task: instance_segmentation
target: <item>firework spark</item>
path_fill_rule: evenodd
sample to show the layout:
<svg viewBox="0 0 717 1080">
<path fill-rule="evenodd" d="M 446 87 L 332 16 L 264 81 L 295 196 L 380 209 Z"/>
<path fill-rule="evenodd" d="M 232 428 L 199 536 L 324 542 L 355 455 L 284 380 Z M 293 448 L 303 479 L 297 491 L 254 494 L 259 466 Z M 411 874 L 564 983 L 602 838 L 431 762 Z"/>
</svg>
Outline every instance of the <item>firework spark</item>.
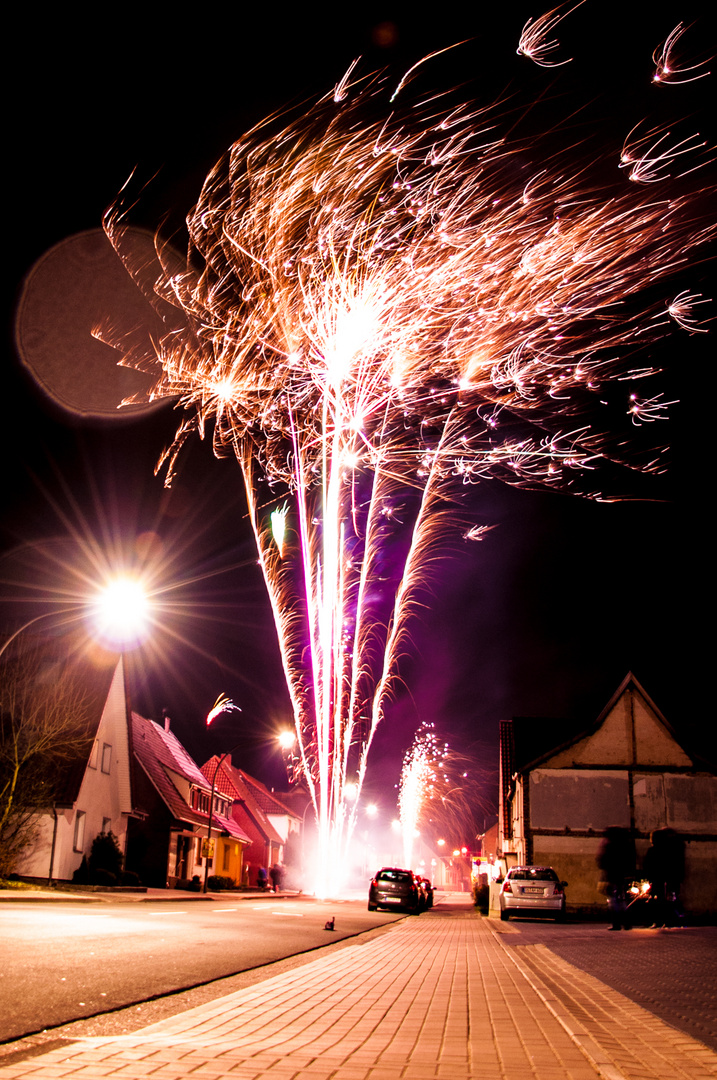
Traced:
<svg viewBox="0 0 717 1080">
<path fill-rule="evenodd" d="M 687 29 L 680 23 L 671 32 L 665 40 L 655 50 L 652 57 L 655 67 L 654 82 L 664 84 L 679 84 L 696 81 L 709 75 L 709 71 L 699 71 L 710 61 L 702 61 L 698 63 L 686 66 L 680 64 L 675 55 L 678 42 Z"/>
<path fill-rule="evenodd" d="M 418 608 L 437 546 L 458 529 L 469 539 L 480 535 L 448 511 L 454 486 L 493 477 L 524 486 L 544 484 L 569 490 L 612 454 L 612 421 L 598 422 L 609 381 L 650 372 L 631 355 L 670 331 L 663 303 L 652 300 L 653 284 L 694 263 L 714 231 L 693 207 L 698 190 L 664 194 L 654 185 L 627 184 L 616 167 L 613 187 L 598 188 L 573 147 L 558 155 L 502 137 L 500 112 L 437 99 L 388 102 L 394 81 L 352 77 L 297 120 L 262 124 L 232 146 L 209 175 L 188 221 L 189 256 L 183 270 L 157 245 L 163 272 L 150 290 L 167 323 L 167 334 L 145 355 L 131 352 L 125 361 L 157 374 L 153 397 L 171 396 L 188 414 L 165 458 L 170 480 L 176 455 L 191 431 L 203 436 L 212 420 L 216 452 L 234 452 L 241 466 L 296 720 L 298 751 L 316 810 L 320 850 L 316 887 L 325 896 L 353 827 L 358 802 L 345 799 L 348 783 L 362 784 L 371 743 L 396 683 L 398 660 L 409 645 L 407 621 Z M 667 151 L 652 143 L 642 155 L 655 181 L 665 177 L 659 160 L 686 152 L 681 144 Z M 107 216 L 107 232 L 126 261 L 121 203 Z M 292 527 L 276 546 L 268 506 Z"/>
<path fill-rule="evenodd" d="M 621 156 L 620 167 L 629 167 L 629 179 L 638 183 L 653 183 L 661 181 L 672 175 L 673 163 L 686 154 L 690 155 L 706 148 L 706 143 L 697 133 L 672 143 L 670 131 L 661 132 L 655 128 L 642 135 L 637 135 L 637 126 L 629 134 L 624 144 Z M 701 166 L 700 161 L 673 175 L 683 176 Z"/>
<path fill-rule="evenodd" d="M 226 694 L 220 694 L 217 698 L 212 708 L 207 715 L 205 723 L 207 727 L 221 714 L 233 711 L 242 711 Z"/>
<path fill-rule="evenodd" d="M 418 826 L 425 807 L 435 796 L 436 785 L 440 786 L 443 761 L 448 751 L 448 744 L 440 744 L 433 730 L 433 725 L 424 724 L 417 733 L 410 749 L 405 756 L 400 780 L 398 805 L 403 843 L 403 865 L 407 868 L 412 868 L 414 840 L 418 833 Z"/>
<path fill-rule="evenodd" d="M 692 333 L 704 333 L 708 332 L 706 327 L 699 325 L 695 312 L 696 306 L 710 302 L 699 294 L 691 294 L 688 289 L 679 293 L 667 308 L 668 313 L 679 326 Z"/>
<path fill-rule="evenodd" d="M 286 536 L 287 518 L 289 510 L 288 502 L 271 512 L 270 518 L 272 535 L 280 556 L 283 557 L 284 545 Z"/>
<path fill-rule="evenodd" d="M 571 58 L 560 61 L 555 61 L 548 58 L 559 46 L 558 40 L 549 40 L 548 36 L 561 21 L 570 13 L 580 7 L 584 0 L 580 0 L 580 3 L 561 13 L 560 6 L 535 19 L 529 18 L 522 30 L 517 50 L 517 54 L 526 56 L 539 66 L 547 68 L 562 66 L 570 62 Z"/>
<path fill-rule="evenodd" d="M 453 750 L 448 743 L 439 740 L 431 723 L 423 723 L 419 729 L 404 759 L 399 788 L 399 811 L 404 853 L 404 867 L 413 868 L 414 841 L 419 831 L 428 835 L 433 842 L 448 837 L 455 843 L 472 845 L 478 831 L 478 820 L 487 810 L 485 796 L 487 775 L 480 775 L 474 760 Z"/>
</svg>

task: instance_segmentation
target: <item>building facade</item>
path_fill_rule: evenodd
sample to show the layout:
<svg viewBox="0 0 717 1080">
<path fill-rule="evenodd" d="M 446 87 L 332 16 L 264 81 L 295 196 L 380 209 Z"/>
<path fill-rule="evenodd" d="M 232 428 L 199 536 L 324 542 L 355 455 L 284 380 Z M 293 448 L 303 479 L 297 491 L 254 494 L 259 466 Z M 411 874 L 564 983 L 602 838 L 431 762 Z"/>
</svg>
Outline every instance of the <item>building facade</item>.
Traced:
<svg viewBox="0 0 717 1080">
<path fill-rule="evenodd" d="M 711 767 L 686 749 L 638 681 L 630 673 L 591 727 L 546 749 L 545 742 L 556 735 L 556 723 L 535 718 L 517 718 L 501 726 L 499 854 L 507 866 L 523 864 L 552 865 L 569 884 L 567 895 L 570 908 L 604 909 L 596 861 L 605 829 L 612 825 L 629 829 L 634 840 L 638 878 L 653 831 L 669 827 L 685 841 L 686 867 L 681 897 L 686 910 L 700 914 L 717 912 L 717 776 Z M 571 724 L 561 730 L 565 736 Z"/>
<path fill-rule="evenodd" d="M 244 884 L 255 886 L 258 882 L 258 873 L 262 869 L 268 872 L 275 864 L 284 865 L 288 846 L 300 844 L 302 818 L 289 807 L 282 803 L 280 798 L 259 781 L 232 764 L 231 754 L 223 758 L 213 756 L 201 768 L 208 781 L 214 782 L 216 791 L 221 793 L 231 805 L 231 813 L 235 822 L 250 841 L 244 852 Z"/>
</svg>

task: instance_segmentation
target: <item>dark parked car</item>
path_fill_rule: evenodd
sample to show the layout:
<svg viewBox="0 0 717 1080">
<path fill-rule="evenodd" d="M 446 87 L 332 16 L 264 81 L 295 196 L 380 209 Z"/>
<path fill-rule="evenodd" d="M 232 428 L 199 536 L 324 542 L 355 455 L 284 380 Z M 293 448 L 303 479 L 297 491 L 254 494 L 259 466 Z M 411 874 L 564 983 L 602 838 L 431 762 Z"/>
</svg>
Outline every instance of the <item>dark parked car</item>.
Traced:
<svg viewBox="0 0 717 1080">
<path fill-rule="evenodd" d="M 417 879 L 424 896 L 424 907 L 427 909 L 432 909 L 434 902 L 434 891 L 430 880 L 424 877 L 420 877 Z"/>
<path fill-rule="evenodd" d="M 500 898 L 501 919 L 506 920 L 512 915 L 552 915 L 558 920 L 564 920 L 566 903 L 564 891 L 568 882 L 561 881 L 553 868 L 541 866 L 530 865 L 514 867 L 508 870 L 501 889 Z"/>
<path fill-rule="evenodd" d="M 390 867 L 383 867 L 376 874 L 370 885 L 368 901 L 368 910 L 373 911 L 382 908 L 401 910 L 406 910 L 416 913 L 420 913 L 424 906 L 425 895 L 421 890 L 417 879 L 411 871 L 402 868 Z"/>
</svg>

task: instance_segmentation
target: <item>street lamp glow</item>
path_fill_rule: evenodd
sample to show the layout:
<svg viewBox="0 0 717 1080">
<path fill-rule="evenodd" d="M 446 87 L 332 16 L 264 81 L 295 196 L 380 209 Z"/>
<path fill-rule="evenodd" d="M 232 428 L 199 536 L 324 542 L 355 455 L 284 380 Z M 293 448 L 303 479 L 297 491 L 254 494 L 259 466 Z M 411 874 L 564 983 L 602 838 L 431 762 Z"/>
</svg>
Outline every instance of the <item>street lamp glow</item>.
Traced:
<svg viewBox="0 0 717 1080">
<path fill-rule="evenodd" d="M 286 729 L 281 732 L 277 737 L 280 746 L 283 751 L 290 751 L 293 747 L 296 741 L 296 735 L 292 730 Z"/>
<path fill-rule="evenodd" d="M 128 576 L 122 576 L 113 580 L 100 592 L 93 606 L 94 621 L 98 631 L 102 638 L 115 645 L 125 648 L 138 643 L 147 635 L 149 616 L 149 601 L 143 586 L 139 580 Z"/>
</svg>

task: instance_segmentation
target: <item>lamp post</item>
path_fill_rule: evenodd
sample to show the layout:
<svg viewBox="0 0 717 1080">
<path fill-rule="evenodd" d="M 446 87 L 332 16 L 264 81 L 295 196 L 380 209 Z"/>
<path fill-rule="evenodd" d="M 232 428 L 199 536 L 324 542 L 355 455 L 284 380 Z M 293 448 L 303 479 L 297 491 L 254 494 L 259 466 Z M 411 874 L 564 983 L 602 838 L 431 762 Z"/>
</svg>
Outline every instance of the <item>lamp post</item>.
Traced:
<svg viewBox="0 0 717 1080">
<path fill-rule="evenodd" d="M 207 855 L 205 859 L 203 888 L 202 890 L 205 895 L 207 891 L 207 885 L 209 865 L 209 858 L 214 856 L 208 854 L 211 849 L 211 838 L 214 804 L 214 798 L 217 775 L 226 757 L 231 755 L 241 744 L 241 742 L 235 745 L 221 756 L 215 770 L 212 782 L 208 823 L 207 832 Z"/>
</svg>

